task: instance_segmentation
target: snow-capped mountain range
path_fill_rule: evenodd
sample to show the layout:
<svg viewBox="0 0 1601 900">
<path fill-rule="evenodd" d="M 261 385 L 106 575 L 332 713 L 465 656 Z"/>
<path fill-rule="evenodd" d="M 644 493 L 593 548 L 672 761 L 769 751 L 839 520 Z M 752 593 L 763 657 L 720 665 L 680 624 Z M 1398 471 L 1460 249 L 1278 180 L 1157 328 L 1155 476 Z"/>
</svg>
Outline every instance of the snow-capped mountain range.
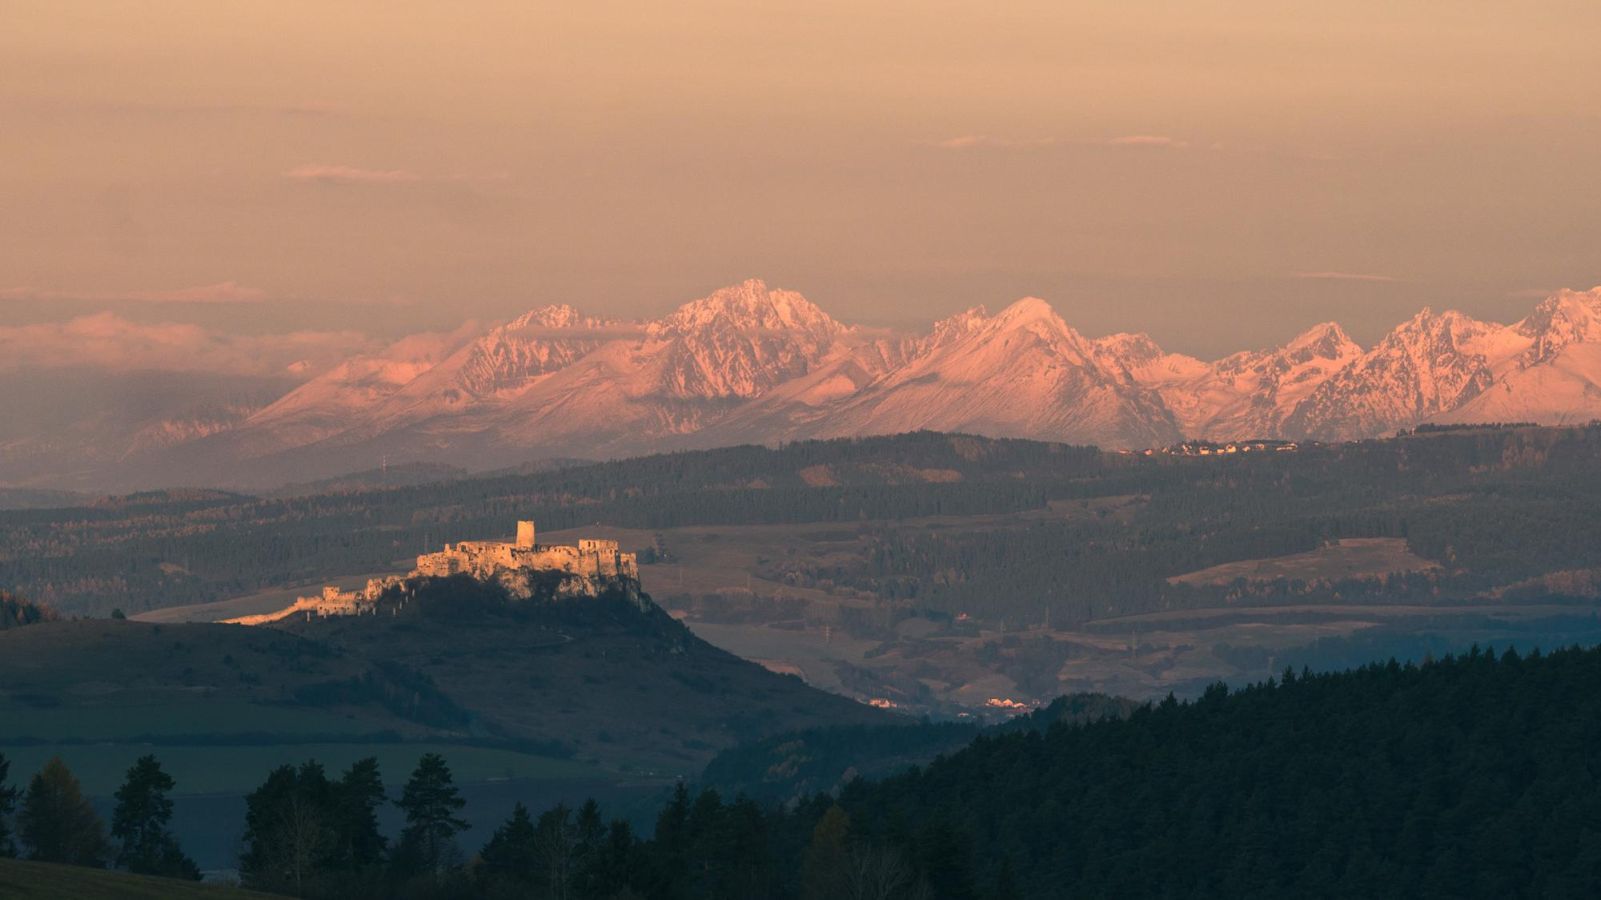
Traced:
<svg viewBox="0 0 1601 900">
<path fill-rule="evenodd" d="M 448 334 L 409 336 L 377 354 L 352 357 L 243 417 L 209 419 L 205 428 L 158 427 L 163 440 L 129 450 L 158 481 L 205 479 L 236 485 L 318 477 L 389 462 L 433 461 L 472 467 L 507 465 L 542 457 L 604 458 L 663 450 L 932 429 L 1136 448 L 1195 438 L 1358 439 L 1428 422 L 1523 421 L 1558 424 L 1601 419 L 1601 289 L 1554 293 L 1522 320 L 1508 326 L 1424 309 L 1364 351 L 1336 323 L 1319 324 L 1281 346 L 1208 361 L 1166 352 L 1143 333 L 1087 339 L 1040 299 L 1025 298 L 993 314 L 979 306 L 936 323 L 923 335 L 891 336 L 838 322 L 802 295 L 750 280 L 686 304 L 659 321 L 625 322 L 587 316 L 568 306 L 547 306 L 491 328 L 470 324 Z"/>
</svg>

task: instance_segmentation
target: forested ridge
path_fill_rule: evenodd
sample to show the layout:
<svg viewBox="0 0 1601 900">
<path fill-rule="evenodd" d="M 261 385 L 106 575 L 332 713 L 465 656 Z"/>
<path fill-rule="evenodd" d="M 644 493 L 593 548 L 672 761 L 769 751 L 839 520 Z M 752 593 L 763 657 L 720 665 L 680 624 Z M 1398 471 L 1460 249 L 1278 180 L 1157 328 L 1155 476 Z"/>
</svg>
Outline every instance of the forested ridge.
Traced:
<svg viewBox="0 0 1601 900">
<path fill-rule="evenodd" d="M 808 442 L 778 448 L 740 447 L 390 489 L 256 499 L 215 492 L 145 495 L 83 508 L 0 512 L 0 584 L 67 612 L 130 611 L 233 596 L 273 585 L 381 569 L 449 539 L 502 535 L 513 518 L 535 517 L 545 531 L 590 524 L 656 529 L 698 524 L 848 523 L 865 537 L 869 549 L 857 561 L 805 566 L 772 561 L 762 575 L 783 582 L 844 588 L 889 603 L 1022 624 L 1066 625 L 1128 613 L 1301 598 L 1311 600 L 1439 601 L 1467 598 L 1559 572 L 1601 570 L 1601 427 L 1455 430 L 1376 441 L 1220 458 L 1124 455 L 1058 445 L 923 433 L 875 439 Z M 1200 586 L 1168 583 L 1171 577 L 1223 563 L 1313 550 L 1327 541 L 1352 537 L 1401 537 L 1437 571 L 1335 582 Z M 1021 517 L 1003 527 L 959 530 L 885 528 L 875 524 L 921 517 L 1007 514 L 1098 503 L 1096 515 Z"/>
<path fill-rule="evenodd" d="M 1593 898 L 1601 884 L 1601 765 L 1594 751 L 1601 737 L 1601 648 L 1524 654 L 1477 649 L 1422 665 L 1387 662 L 1337 674 L 1293 673 L 1233 692 L 1219 684 L 1193 702 L 1166 701 L 1086 724 L 1024 722 L 894 778 L 861 781 L 784 806 L 679 785 L 647 835 L 591 803 L 515 813 L 491 833 L 467 832 L 446 759 L 426 754 L 401 793 L 388 792 L 373 760 L 360 761 L 336 781 L 315 761 L 275 769 L 249 798 L 241 870 L 249 886 L 309 897 L 516 897 L 540 900 L 870 898 L 877 900 L 999 900 L 1094 897 Z M 406 826 L 397 836 L 380 830 L 375 812 L 390 802 L 406 811 Z M 42 847 L 37 827 L 23 841 Z"/>
<path fill-rule="evenodd" d="M 1478 651 L 1418 666 L 1391 662 L 1335 674 L 1292 673 L 1236 692 L 1218 685 L 1193 703 L 1168 700 L 1119 719 L 986 736 L 924 768 L 879 782 L 860 781 L 782 813 L 708 793 L 680 797 L 664 811 L 655 836 L 622 856 L 625 874 L 607 873 L 644 897 L 1108 897 L 1593 897 L 1601 883 L 1601 764 L 1593 751 L 1601 739 L 1601 649 L 1519 654 Z M 616 896 L 608 893 L 533 893 L 529 896 Z"/>
</svg>

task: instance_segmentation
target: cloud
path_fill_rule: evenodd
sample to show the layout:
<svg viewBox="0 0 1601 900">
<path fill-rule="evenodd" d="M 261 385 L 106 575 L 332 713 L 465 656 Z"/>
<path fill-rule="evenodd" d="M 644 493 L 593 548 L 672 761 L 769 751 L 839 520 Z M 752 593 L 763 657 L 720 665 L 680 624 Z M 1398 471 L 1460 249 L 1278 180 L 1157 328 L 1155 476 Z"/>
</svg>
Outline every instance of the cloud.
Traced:
<svg viewBox="0 0 1601 900">
<path fill-rule="evenodd" d="M 984 148 L 1022 150 L 1040 149 L 1059 146 L 1144 147 L 1184 149 L 1191 145 L 1186 141 L 1163 135 L 1135 134 L 1103 139 L 1085 139 L 1065 140 L 1052 137 L 1021 139 L 1008 138 L 981 134 L 968 134 L 933 142 L 934 147 L 951 150 L 964 150 Z"/>
<path fill-rule="evenodd" d="M 372 339 L 362 333 L 305 331 L 260 335 L 231 335 L 190 323 L 139 323 L 108 311 L 62 321 L 0 327 L 0 371 L 42 368 L 83 368 L 120 372 L 152 370 L 228 374 L 307 376 L 348 356 L 375 348 Z"/>
<path fill-rule="evenodd" d="M 1059 142 L 1054 138 L 1028 139 L 1022 140 L 1002 138 L 986 135 L 970 134 L 935 142 L 935 146 L 945 149 L 960 150 L 975 148 L 1021 149 L 1032 149 L 1052 146 Z"/>
<path fill-rule="evenodd" d="M 304 164 L 285 171 L 283 177 L 292 181 L 332 184 L 405 184 L 417 183 L 425 179 L 421 176 L 403 169 L 377 170 L 341 165 L 315 164 Z"/>
<path fill-rule="evenodd" d="M 1138 147 L 1154 147 L 1180 149 L 1187 148 L 1189 142 L 1162 135 L 1135 134 L 1112 138 L 1104 142 L 1107 146 Z"/>
<path fill-rule="evenodd" d="M 231 280 L 218 283 L 166 290 L 92 291 L 43 290 L 27 287 L 0 289 L 0 301 L 49 302 L 54 301 L 128 303 L 194 303 L 209 304 L 252 303 L 267 300 L 267 292 L 261 289 L 243 285 Z"/>
<path fill-rule="evenodd" d="M 1298 279 L 1305 280 L 1349 281 L 1384 283 L 1395 282 L 1400 280 L 1392 276 L 1382 274 L 1354 273 L 1335 271 L 1321 271 L 1317 272 L 1302 272 L 1294 273 L 1291 277 Z"/>
</svg>

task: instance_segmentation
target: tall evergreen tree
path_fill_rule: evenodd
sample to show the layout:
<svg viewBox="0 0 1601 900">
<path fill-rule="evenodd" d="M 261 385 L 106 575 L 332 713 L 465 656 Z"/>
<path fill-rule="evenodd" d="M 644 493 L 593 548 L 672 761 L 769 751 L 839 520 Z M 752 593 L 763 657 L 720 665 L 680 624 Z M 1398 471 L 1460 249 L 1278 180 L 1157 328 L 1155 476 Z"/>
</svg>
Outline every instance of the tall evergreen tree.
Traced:
<svg viewBox="0 0 1601 900">
<path fill-rule="evenodd" d="M 10 826 L 10 818 L 14 810 L 19 791 L 8 784 L 10 761 L 0 752 L 0 858 L 14 857 L 16 850 Z"/>
<path fill-rule="evenodd" d="M 443 756 L 429 752 L 421 757 L 397 804 L 405 812 L 407 824 L 402 833 L 396 855 L 396 867 L 402 875 L 437 875 L 455 863 L 459 853 L 453 837 L 470 826 L 456 814 L 465 806 Z"/>
<path fill-rule="evenodd" d="M 481 864 L 480 877 L 493 893 L 531 890 L 539 865 L 539 846 L 535 825 L 526 806 L 519 802 L 515 806 L 512 816 L 495 831 L 480 853 Z"/>
<path fill-rule="evenodd" d="M 564 804 L 560 804 L 541 815 L 535 829 L 538 868 L 547 895 L 554 900 L 565 900 L 569 897 L 577 845 L 577 836 L 571 812 Z"/>
<path fill-rule="evenodd" d="M 388 842 L 379 830 L 378 811 L 387 801 L 378 761 L 375 757 L 366 757 L 353 763 L 333 788 L 339 860 L 346 868 L 361 869 L 374 867 L 383 861 Z"/>
<path fill-rule="evenodd" d="M 83 794 L 80 783 L 58 756 L 51 759 L 31 781 L 18 816 L 18 832 L 31 860 L 103 868 L 110 853 L 103 822 Z"/>
<path fill-rule="evenodd" d="M 117 804 L 113 813 L 112 834 L 121 844 L 115 864 L 132 872 L 198 880 L 201 874 L 195 863 L 183 853 L 176 838 L 168 828 L 172 813 L 172 803 L 166 794 L 176 785 L 152 754 L 138 759 L 128 771 L 124 783 L 115 794 Z"/>
</svg>

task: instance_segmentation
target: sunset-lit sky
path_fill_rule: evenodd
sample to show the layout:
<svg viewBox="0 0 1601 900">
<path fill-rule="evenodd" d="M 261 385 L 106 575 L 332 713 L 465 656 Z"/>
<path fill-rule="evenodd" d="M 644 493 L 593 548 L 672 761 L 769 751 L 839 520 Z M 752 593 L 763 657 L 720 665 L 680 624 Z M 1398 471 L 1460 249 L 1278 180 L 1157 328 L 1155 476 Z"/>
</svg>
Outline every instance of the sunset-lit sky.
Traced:
<svg viewBox="0 0 1601 900">
<path fill-rule="evenodd" d="M 70 318 L 101 335 L 156 322 L 292 342 L 291 331 L 389 336 L 561 302 L 616 316 L 649 316 L 746 276 L 803 292 L 842 320 L 911 328 L 967 306 L 1038 294 L 1087 334 L 1144 329 L 1168 348 L 1205 355 L 1278 343 L 1312 322 L 1337 318 L 1365 343 L 1427 303 L 1508 321 L 1525 313 L 1539 291 L 1601 284 L 1601 3 L 1586 2 L 1207 2 L 675 2 L 154 2 L 0 1 L 0 328 L 61 336 Z"/>
</svg>

